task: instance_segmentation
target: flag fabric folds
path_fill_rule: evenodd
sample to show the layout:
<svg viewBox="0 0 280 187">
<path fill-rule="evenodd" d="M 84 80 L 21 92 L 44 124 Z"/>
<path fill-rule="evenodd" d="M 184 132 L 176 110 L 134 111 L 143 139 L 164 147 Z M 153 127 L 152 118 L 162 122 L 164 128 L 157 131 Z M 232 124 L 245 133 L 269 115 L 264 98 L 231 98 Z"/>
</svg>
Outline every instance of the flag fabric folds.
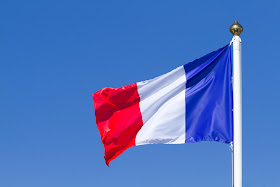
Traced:
<svg viewBox="0 0 280 187">
<path fill-rule="evenodd" d="M 202 141 L 214 141 L 228 143 L 233 142 L 233 114 L 232 79 L 232 69 L 231 46 L 228 45 L 180 67 L 159 77 L 119 88 L 104 88 L 93 94 L 96 119 L 97 124 L 105 150 L 105 159 L 107 165 L 129 147 L 148 144 L 175 144 L 192 143 Z"/>
</svg>

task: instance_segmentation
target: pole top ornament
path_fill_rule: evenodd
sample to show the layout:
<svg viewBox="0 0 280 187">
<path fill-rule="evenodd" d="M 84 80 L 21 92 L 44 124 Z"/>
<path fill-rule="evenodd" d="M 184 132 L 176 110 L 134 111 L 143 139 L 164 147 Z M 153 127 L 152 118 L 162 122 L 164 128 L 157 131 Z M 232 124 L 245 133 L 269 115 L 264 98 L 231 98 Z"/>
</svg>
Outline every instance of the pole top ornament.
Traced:
<svg viewBox="0 0 280 187">
<path fill-rule="evenodd" d="M 231 26 L 229 30 L 230 30 L 231 33 L 235 36 L 239 36 L 243 30 L 243 28 L 236 20 Z"/>
</svg>

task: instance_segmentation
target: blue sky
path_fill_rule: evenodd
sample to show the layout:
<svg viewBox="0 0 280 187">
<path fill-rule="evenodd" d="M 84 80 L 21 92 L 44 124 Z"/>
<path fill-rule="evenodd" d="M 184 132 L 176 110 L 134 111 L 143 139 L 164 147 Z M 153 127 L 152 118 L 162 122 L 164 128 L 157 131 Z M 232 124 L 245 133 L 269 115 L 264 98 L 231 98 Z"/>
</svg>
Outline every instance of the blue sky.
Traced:
<svg viewBox="0 0 280 187">
<path fill-rule="evenodd" d="M 231 185 L 231 159 L 227 144 L 208 142 L 180 145 L 149 145 L 130 148 L 110 164 L 110 168 L 106 166 L 103 157 L 104 151 L 95 121 L 92 94 L 104 87 L 118 87 L 156 77 L 190 61 L 200 57 L 229 43 L 232 37 L 228 27 L 237 19 L 245 31 L 241 34 L 243 58 L 243 179 L 244 186 L 264 187 L 280 186 L 279 177 L 280 159 L 279 140 L 280 125 L 279 72 L 280 66 L 279 57 L 279 1 L 217 1 L 169 1 L 165 0 L 151 1 L 65 1 L 61 0 L 51 1 L 0 1 L 0 87 L 0 187 L 48 187 L 65 186 L 70 187 L 151 186 L 169 187 L 174 186 L 191 186 L 200 187 L 209 186 L 222 187 Z"/>
</svg>

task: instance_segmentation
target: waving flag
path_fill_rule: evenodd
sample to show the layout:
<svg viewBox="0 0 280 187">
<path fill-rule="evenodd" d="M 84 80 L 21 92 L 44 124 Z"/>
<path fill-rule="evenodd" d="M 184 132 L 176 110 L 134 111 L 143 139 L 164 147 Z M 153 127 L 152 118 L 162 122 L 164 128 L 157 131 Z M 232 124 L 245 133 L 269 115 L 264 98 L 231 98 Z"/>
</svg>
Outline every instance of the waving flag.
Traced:
<svg viewBox="0 0 280 187">
<path fill-rule="evenodd" d="M 175 144 L 192 143 L 202 141 L 214 141 L 228 143 L 233 142 L 233 117 L 232 110 L 233 106 L 232 91 L 232 83 L 231 79 L 232 75 L 231 47 L 228 45 L 180 67 L 172 71 L 153 79 L 129 85 L 119 88 L 104 88 L 93 94 L 94 105 L 97 124 L 105 150 L 105 159 L 107 164 L 118 156 L 127 149 L 133 146 L 149 144 Z"/>
</svg>

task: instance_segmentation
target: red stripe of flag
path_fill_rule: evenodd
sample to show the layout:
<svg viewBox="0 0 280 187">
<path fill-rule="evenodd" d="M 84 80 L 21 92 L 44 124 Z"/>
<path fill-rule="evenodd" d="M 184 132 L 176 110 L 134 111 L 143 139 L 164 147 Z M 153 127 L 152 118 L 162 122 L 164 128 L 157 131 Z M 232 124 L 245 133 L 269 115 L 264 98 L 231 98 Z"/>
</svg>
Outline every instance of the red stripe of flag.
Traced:
<svg viewBox="0 0 280 187">
<path fill-rule="evenodd" d="M 130 147 L 135 146 L 135 139 L 138 132 L 143 125 L 142 117 L 139 105 L 140 99 L 137 88 L 137 83 L 115 89 L 113 88 L 105 88 L 100 90 L 93 94 L 94 105 L 95 109 L 96 121 L 101 137 L 103 143 L 105 148 L 105 156 L 104 156 L 107 166 L 114 159 L 127 149 Z"/>
</svg>

